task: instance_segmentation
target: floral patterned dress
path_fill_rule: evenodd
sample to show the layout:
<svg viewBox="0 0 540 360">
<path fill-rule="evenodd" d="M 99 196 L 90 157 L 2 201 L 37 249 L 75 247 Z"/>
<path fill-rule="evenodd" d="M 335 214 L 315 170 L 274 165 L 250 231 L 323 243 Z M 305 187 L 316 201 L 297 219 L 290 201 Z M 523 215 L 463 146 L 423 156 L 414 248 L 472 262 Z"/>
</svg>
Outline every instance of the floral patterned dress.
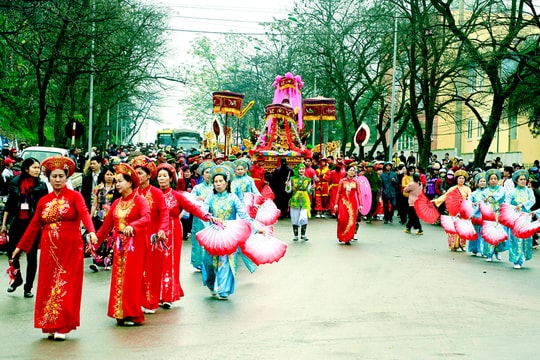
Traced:
<svg viewBox="0 0 540 360">
<path fill-rule="evenodd" d="M 126 320 L 141 323 L 145 320 L 141 307 L 142 303 L 144 262 L 147 245 L 147 227 L 150 221 L 150 211 L 146 200 L 134 192 L 124 198 L 116 199 L 97 234 L 99 242 L 105 240 L 112 230 L 114 242 L 114 255 L 108 309 L 108 316 L 120 320 Z M 134 228 L 134 237 L 126 238 L 122 233 L 126 225 Z"/>
<path fill-rule="evenodd" d="M 339 241 L 346 243 L 353 239 L 356 231 L 356 225 L 361 196 L 359 187 L 355 178 L 351 179 L 347 178 L 343 178 L 339 183 L 335 203 L 338 204 L 337 225 L 337 236 Z"/>
<path fill-rule="evenodd" d="M 35 305 L 34 326 L 42 329 L 43 333 L 66 333 L 77 328 L 80 324 L 80 310 L 84 269 L 84 245 L 81 237 L 80 224 L 81 220 L 89 232 L 93 232 L 94 228 L 91 218 L 82 196 L 79 192 L 65 188 L 57 194 L 53 192 L 46 195 L 38 202 L 35 215 L 19 243 L 18 247 L 25 252 L 30 250 L 38 232 L 42 229 L 40 244 L 41 250 L 39 265 L 38 282 Z"/>
</svg>

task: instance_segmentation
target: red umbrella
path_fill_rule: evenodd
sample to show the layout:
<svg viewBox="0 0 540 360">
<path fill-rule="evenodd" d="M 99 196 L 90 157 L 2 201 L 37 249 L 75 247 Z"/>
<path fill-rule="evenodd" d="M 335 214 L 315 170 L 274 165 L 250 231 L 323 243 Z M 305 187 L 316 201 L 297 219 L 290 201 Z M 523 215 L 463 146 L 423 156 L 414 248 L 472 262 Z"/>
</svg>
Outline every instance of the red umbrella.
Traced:
<svg viewBox="0 0 540 360">
<path fill-rule="evenodd" d="M 492 245 L 496 245 L 501 242 L 507 241 L 508 236 L 503 226 L 497 222 L 493 221 L 484 221 L 483 224 L 481 233 L 484 240 L 488 243 Z"/>
<path fill-rule="evenodd" d="M 196 234 L 196 238 L 199 243 L 210 255 L 221 256 L 232 254 L 236 251 L 238 247 L 245 242 L 251 233 L 251 226 L 249 222 L 245 220 L 232 220 L 226 222 L 222 225 L 212 225 L 200 231 Z"/>
<path fill-rule="evenodd" d="M 268 234 L 252 234 L 241 247 L 242 253 L 252 260 L 256 265 L 267 264 L 279 261 L 285 254 L 287 248 L 287 244 L 280 240 Z"/>
<path fill-rule="evenodd" d="M 424 222 L 432 224 L 436 222 L 440 215 L 435 205 L 428 199 L 424 193 L 420 193 L 420 194 L 414 203 L 414 207 L 419 218 Z"/>
<path fill-rule="evenodd" d="M 463 198 L 458 188 L 456 187 L 455 189 L 447 193 L 445 201 L 447 210 L 451 216 L 455 216 L 460 213 L 461 207 L 461 205 L 464 199 Z"/>
</svg>

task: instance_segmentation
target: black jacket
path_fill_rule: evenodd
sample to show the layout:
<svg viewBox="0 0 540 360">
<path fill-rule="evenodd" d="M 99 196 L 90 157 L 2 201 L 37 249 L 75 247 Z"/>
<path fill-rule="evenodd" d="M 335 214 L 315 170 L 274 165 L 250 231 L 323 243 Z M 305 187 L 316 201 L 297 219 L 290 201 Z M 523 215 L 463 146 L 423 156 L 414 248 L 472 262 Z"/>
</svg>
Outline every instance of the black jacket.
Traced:
<svg viewBox="0 0 540 360">
<path fill-rule="evenodd" d="M 14 218 L 18 217 L 19 212 L 22 202 L 24 202 L 21 194 L 21 188 L 22 176 L 18 175 L 12 179 L 9 185 L 7 200 L 5 206 L 5 211 L 8 211 L 10 217 Z M 33 217 L 39 200 L 48 193 L 47 185 L 37 177 L 34 182 L 34 188 L 28 199 L 30 216 Z"/>
<path fill-rule="evenodd" d="M 85 203 L 89 211 L 90 211 L 92 204 L 92 195 L 93 191 L 92 187 L 93 183 L 93 173 L 91 170 L 90 172 L 83 176 L 81 188 L 81 193 L 85 201 Z M 96 186 L 103 178 L 103 167 L 98 175 L 97 182 Z"/>
</svg>

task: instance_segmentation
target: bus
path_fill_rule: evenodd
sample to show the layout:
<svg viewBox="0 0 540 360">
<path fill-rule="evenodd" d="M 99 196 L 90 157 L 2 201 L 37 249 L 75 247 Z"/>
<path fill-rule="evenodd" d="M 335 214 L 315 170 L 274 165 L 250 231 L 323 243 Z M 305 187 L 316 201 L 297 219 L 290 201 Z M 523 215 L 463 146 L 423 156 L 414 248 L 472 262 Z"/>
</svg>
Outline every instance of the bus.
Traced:
<svg viewBox="0 0 540 360">
<path fill-rule="evenodd" d="M 188 150 L 192 149 L 200 150 L 201 145 L 202 137 L 199 131 L 190 129 L 173 129 L 173 135 L 176 149 L 181 149 Z"/>
<path fill-rule="evenodd" d="M 172 129 L 162 129 L 157 132 L 157 136 L 156 143 L 157 148 L 160 148 L 173 147 L 175 143 Z"/>
<path fill-rule="evenodd" d="M 201 145 L 202 137 L 199 131 L 190 129 L 162 129 L 157 132 L 156 146 L 159 148 L 171 148 L 189 150 L 193 148 L 199 150 Z"/>
</svg>

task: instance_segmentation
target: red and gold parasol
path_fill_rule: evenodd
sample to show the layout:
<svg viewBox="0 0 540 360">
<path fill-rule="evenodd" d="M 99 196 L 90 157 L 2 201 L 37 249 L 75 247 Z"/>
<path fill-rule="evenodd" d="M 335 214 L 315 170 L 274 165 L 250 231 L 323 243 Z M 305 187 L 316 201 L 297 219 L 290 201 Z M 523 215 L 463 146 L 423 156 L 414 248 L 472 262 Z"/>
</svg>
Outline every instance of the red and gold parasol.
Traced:
<svg viewBox="0 0 540 360">
<path fill-rule="evenodd" d="M 228 127 L 228 116 L 230 115 L 238 117 L 242 114 L 242 109 L 244 98 L 243 94 L 236 93 L 229 91 L 219 91 L 212 93 L 213 97 L 213 113 L 217 114 L 221 114 L 225 115 L 225 129 L 229 128 Z M 225 131 L 225 141 L 224 152 L 226 156 L 228 151 L 227 146 L 227 131 Z"/>
<path fill-rule="evenodd" d="M 320 96 L 316 96 L 318 97 L 304 99 L 303 104 L 303 119 L 307 121 L 319 121 L 319 141 L 321 149 L 321 159 L 324 154 L 323 142 L 322 125 L 322 120 L 328 121 L 332 121 L 336 120 L 335 98 L 327 98 Z"/>
</svg>

